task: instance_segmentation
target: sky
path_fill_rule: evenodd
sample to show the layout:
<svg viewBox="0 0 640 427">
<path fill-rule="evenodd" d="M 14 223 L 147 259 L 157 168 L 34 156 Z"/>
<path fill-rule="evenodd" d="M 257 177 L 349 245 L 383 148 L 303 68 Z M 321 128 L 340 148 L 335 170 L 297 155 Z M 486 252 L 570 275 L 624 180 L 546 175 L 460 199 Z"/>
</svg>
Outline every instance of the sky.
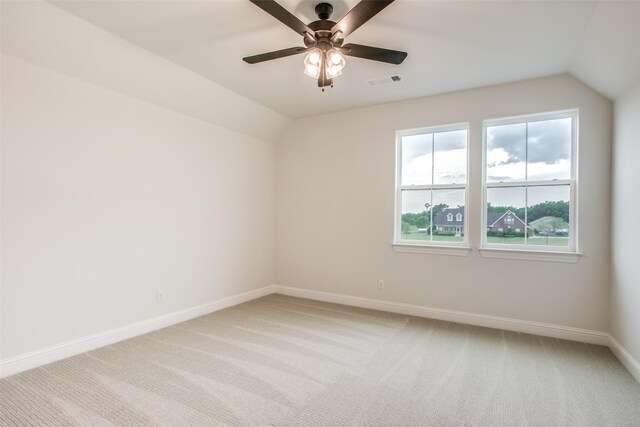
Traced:
<svg viewBox="0 0 640 427">
<path fill-rule="evenodd" d="M 488 127 L 487 132 L 487 182 L 507 182 L 531 180 L 570 179 L 571 135 L 571 118 Z M 402 137 L 402 175 L 401 180 L 403 185 L 420 185 L 466 183 L 467 155 L 467 130 L 453 131 Z M 464 190 L 435 190 L 432 201 L 429 190 L 403 192 L 402 212 L 423 212 L 425 203 L 437 204 L 445 203 L 452 207 L 464 204 Z M 506 206 L 525 207 L 525 188 L 490 188 L 486 199 L 495 206 Z M 569 200 L 569 186 L 564 186 L 529 187 L 528 194 L 529 206 L 546 201 Z M 436 167 L 432 171 L 432 162 Z"/>
<path fill-rule="evenodd" d="M 489 127 L 487 129 L 487 177 L 489 182 L 525 180 L 525 175 L 528 180 L 570 179 L 571 133 L 571 118 Z"/>
<path fill-rule="evenodd" d="M 489 188 L 487 191 L 487 201 L 494 206 L 511 206 L 520 208 L 525 206 L 525 187 L 504 187 L 502 188 Z M 526 189 L 528 201 L 528 205 L 531 206 L 548 201 L 569 201 L 570 189 L 568 185 L 552 186 L 530 187 Z"/>
<path fill-rule="evenodd" d="M 467 155 L 467 130 L 454 131 L 402 137 L 402 185 L 420 185 L 462 183 L 466 183 Z M 435 168 L 432 175 L 432 155 Z"/>
<path fill-rule="evenodd" d="M 434 206 L 443 203 L 451 207 L 455 207 L 465 204 L 465 191 L 457 189 L 458 190 L 434 190 L 432 195 L 430 190 L 408 190 L 402 192 L 402 213 L 419 213 L 425 210 L 425 204 L 429 203 L 430 206 Z"/>
<path fill-rule="evenodd" d="M 402 137 L 402 181 L 404 185 L 418 185 L 466 183 L 467 155 L 467 130 L 453 131 Z M 404 191 L 402 199 L 402 213 L 417 213 L 425 210 L 425 203 L 432 205 L 444 203 L 452 207 L 465 204 L 464 190 L 435 190 L 432 195 L 430 190 L 416 190 L 414 191 Z M 432 162 L 436 167 L 432 172 Z"/>
</svg>

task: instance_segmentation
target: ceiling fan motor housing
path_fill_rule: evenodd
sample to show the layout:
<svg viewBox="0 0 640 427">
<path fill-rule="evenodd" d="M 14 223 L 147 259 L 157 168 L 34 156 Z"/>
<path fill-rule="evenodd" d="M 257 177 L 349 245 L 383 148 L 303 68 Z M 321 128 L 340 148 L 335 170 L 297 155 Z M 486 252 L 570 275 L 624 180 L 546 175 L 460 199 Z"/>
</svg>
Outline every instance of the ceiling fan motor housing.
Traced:
<svg viewBox="0 0 640 427">
<path fill-rule="evenodd" d="M 325 2 L 316 4 L 315 8 L 315 12 L 319 19 L 309 24 L 308 27 L 314 32 L 313 37 L 305 36 L 304 38 L 304 42 L 307 47 L 317 47 L 324 51 L 329 49 L 334 46 L 338 47 L 342 45 L 342 39 L 331 40 L 333 34 L 331 30 L 337 24 L 329 19 L 333 11 L 333 6 Z"/>
<path fill-rule="evenodd" d="M 314 33 L 315 41 L 305 35 L 304 42 L 307 47 L 315 46 L 322 48 L 321 44 L 325 44 L 318 42 L 325 41 L 329 41 L 332 36 L 332 28 L 337 24 L 329 19 L 333 11 L 333 6 L 325 2 L 316 4 L 315 8 L 315 12 L 319 19 L 319 20 L 310 23 L 308 26 Z M 332 45 L 339 46 L 343 43 L 341 42 L 337 43 L 333 41 Z M 330 48 L 331 46 L 326 47 Z"/>
<path fill-rule="evenodd" d="M 333 11 L 333 7 L 330 3 L 323 2 L 318 4 L 315 7 L 315 12 L 319 19 L 322 20 L 328 20 L 331 15 Z"/>
</svg>

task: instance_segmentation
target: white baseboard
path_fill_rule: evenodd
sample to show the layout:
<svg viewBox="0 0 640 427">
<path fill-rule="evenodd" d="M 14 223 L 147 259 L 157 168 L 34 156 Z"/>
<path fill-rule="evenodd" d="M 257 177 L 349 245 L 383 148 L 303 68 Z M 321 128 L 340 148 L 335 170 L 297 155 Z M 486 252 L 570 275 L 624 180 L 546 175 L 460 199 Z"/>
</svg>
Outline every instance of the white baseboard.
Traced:
<svg viewBox="0 0 640 427">
<path fill-rule="evenodd" d="M 274 292 L 285 295 L 372 309 L 427 318 L 492 328 L 519 332 L 542 336 L 569 340 L 601 345 L 609 346 L 609 333 L 564 326 L 466 312 L 428 307 L 387 301 L 345 295 L 284 286 L 274 285 Z"/>
<path fill-rule="evenodd" d="M 16 356 L 0 361 L 0 379 L 17 373 L 53 362 L 140 335 L 204 315 L 248 301 L 274 293 L 274 285 L 264 287 L 193 307 L 106 331 L 27 353 Z"/>
<path fill-rule="evenodd" d="M 271 285 L 261 288 L 125 326 L 16 356 L 0 361 L 0 379 L 5 377 L 124 340 L 242 303 L 274 293 L 316 300 L 440 320 L 518 332 L 608 346 L 614 354 L 636 379 L 640 383 L 640 365 L 613 336 L 605 332 L 596 331 L 557 325 L 451 310 L 414 305 L 312 290 L 275 285 Z"/>
<path fill-rule="evenodd" d="M 636 380 L 640 383 L 640 364 L 610 333 L 609 336 L 609 347 L 614 354 Z"/>
<path fill-rule="evenodd" d="M 272 285 L 273 292 L 285 295 L 364 308 L 439 320 L 512 331 L 599 345 L 608 346 L 617 358 L 636 380 L 640 383 L 640 364 L 610 333 L 551 324 L 473 313 L 414 305 L 353 296 L 278 285 Z"/>
</svg>

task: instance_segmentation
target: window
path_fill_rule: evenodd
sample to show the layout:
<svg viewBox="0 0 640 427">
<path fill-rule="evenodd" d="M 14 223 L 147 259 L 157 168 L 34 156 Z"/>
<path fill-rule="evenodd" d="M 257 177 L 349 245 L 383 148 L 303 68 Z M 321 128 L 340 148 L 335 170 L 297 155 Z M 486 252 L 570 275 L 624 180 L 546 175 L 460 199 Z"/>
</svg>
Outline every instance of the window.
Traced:
<svg viewBox="0 0 640 427">
<path fill-rule="evenodd" d="M 575 218 L 576 207 L 575 192 L 575 173 L 577 138 L 577 111 L 561 112 L 506 119 L 484 121 L 484 187 L 483 248 L 506 248 L 548 251 L 576 251 Z"/>
<path fill-rule="evenodd" d="M 418 245 L 466 246 L 466 228 L 464 221 L 466 214 L 468 125 L 460 125 L 444 126 L 397 132 L 396 138 L 397 154 L 397 178 L 395 242 Z"/>
</svg>

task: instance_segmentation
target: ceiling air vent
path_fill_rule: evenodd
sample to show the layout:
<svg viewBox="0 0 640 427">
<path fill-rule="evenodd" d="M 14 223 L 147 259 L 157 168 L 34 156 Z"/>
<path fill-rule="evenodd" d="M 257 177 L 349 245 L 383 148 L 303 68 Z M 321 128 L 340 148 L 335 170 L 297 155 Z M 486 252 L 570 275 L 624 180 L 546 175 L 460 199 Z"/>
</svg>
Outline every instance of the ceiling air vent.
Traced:
<svg viewBox="0 0 640 427">
<path fill-rule="evenodd" d="M 370 87 L 386 85 L 389 84 L 399 82 L 401 81 L 401 77 L 397 75 L 393 75 L 395 76 L 383 77 L 385 78 L 367 80 L 366 83 Z"/>
</svg>

